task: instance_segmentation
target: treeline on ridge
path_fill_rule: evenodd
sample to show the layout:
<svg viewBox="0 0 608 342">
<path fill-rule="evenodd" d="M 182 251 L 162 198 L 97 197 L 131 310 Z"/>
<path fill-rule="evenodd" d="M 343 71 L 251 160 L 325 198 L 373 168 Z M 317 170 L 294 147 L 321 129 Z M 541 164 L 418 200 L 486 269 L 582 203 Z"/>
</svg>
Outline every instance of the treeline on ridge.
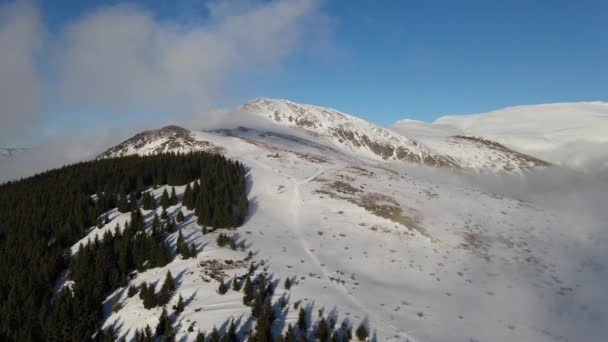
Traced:
<svg viewBox="0 0 608 342">
<path fill-rule="evenodd" d="M 198 152 L 186 154 L 164 154 L 149 156 L 133 156 L 84 162 L 45 172 L 32 177 L 0 185 L 0 287 L 0 341 L 39 341 L 49 337 L 48 329 L 58 329 L 53 307 L 59 303 L 71 300 L 62 295 L 53 302 L 53 286 L 62 271 L 70 265 L 71 258 L 69 248 L 83 236 L 87 228 L 97 225 L 102 214 L 121 203 L 134 211 L 141 203 L 141 195 L 146 188 L 162 185 L 183 185 L 198 180 L 190 190 L 188 203 L 197 213 L 199 223 L 218 227 L 235 227 L 242 224 L 247 212 L 245 169 L 241 163 L 229 160 L 221 155 Z M 100 298 L 111 289 L 124 283 L 126 275 L 131 268 L 140 268 L 141 259 L 122 254 L 114 247 L 123 244 L 122 249 L 138 240 L 137 227 L 112 237 L 112 243 L 97 242 L 93 259 L 102 260 L 109 254 L 126 264 L 118 265 L 118 271 L 111 277 L 105 276 L 92 294 L 82 294 L 77 308 L 91 307 L 98 311 Z M 81 326 L 74 328 L 73 340 L 85 340 L 89 332 L 97 328 L 90 325 L 98 318 L 99 312 L 72 312 L 76 315 L 83 314 Z M 156 251 L 159 265 L 166 264 L 160 236 L 139 237 L 141 245 L 157 247 L 148 249 Z M 97 276 L 79 266 L 76 258 L 71 264 L 74 278 L 89 282 Z M 97 260 L 94 264 L 102 268 Z"/>
</svg>

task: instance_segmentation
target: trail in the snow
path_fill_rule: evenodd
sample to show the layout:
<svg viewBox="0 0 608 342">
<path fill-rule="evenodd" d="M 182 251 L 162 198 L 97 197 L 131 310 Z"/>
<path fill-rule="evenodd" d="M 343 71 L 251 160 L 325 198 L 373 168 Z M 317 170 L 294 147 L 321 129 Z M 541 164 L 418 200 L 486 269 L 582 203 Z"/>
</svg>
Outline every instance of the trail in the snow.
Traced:
<svg viewBox="0 0 608 342">
<path fill-rule="evenodd" d="M 300 210 L 301 200 L 300 189 L 301 185 L 308 183 L 318 177 L 322 174 L 336 167 L 330 167 L 321 169 L 312 176 L 304 180 L 299 182 L 296 177 L 291 177 L 293 181 L 293 191 L 290 209 L 293 218 L 291 227 L 301 245 L 305 252 L 314 263 L 317 268 L 321 271 L 329 284 L 341 293 L 360 310 L 362 314 L 373 322 L 384 326 L 395 332 L 396 335 L 410 341 L 414 341 L 411 337 L 385 320 L 368 310 L 366 306 L 357 299 L 343 286 L 331 280 L 331 273 L 322 264 L 316 255 L 312 253 L 309 245 L 301 229 L 300 216 Z"/>
</svg>

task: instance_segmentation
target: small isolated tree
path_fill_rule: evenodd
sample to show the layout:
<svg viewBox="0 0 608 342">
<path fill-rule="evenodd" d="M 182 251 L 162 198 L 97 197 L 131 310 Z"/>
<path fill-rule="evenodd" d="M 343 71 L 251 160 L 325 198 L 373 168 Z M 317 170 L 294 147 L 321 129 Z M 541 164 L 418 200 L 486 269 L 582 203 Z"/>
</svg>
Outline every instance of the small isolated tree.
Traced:
<svg viewBox="0 0 608 342">
<path fill-rule="evenodd" d="M 218 287 L 217 292 L 218 294 L 223 295 L 227 293 L 228 289 L 228 288 L 224 282 L 225 281 L 220 281 L 220 283 Z"/>
<path fill-rule="evenodd" d="M 365 322 L 362 322 L 358 327 L 355 332 L 355 334 L 357 337 L 359 341 L 366 341 L 369 336 L 369 333 L 367 328 Z"/>
<path fill-rule="evenodd" d="M 290 278 L 289 277 L 285 279 L 284 286 L 286 290 L 290 290 L 290 289 L 292 285 Z"/>
<path fill-rule="evenodd" d="M 177 215 L 176 217 L 176 221 L 180 223 L 184 221 L 184 215 L 182 211 L 180 210 L 179 210 Z"/>
<path fill-rule="evenodd" d="M 167 272 L 167 273 L 159 294 L 158 296 L 160 305 L 165 305 L 171 298 L 176 287 L 175 281 L 170 271 Z"/>
</svg>

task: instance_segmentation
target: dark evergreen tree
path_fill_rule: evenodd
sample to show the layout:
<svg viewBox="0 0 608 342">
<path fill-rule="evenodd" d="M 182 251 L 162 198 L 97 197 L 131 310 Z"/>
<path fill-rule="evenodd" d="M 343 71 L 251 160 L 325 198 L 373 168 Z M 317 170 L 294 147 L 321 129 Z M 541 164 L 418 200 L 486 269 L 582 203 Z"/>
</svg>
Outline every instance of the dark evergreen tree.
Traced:
<svg viewBox="0 0 608 342">
<path fill-rule="evenodd" d="M 228 289 L 224 281 L 220 281 L 220 283 L 218 287 L 217 292 L 218 294 L 223 295 L 227 293 Z"/>
<path fill-rule="evenodd" d="M 289 277 L 285 279 L 284 286 L 286 290 L 290 290 L 292 283 L 291 284 L 291 280 Z"/>
<path fill-rule="evenodd" d="M 166 189 L 165 188 L 161 196 L 160 203 L 161 207 L 165 210 L 170 206 L 171 206 L 171 201 L 168 193 Z"/>
<path fill-rule="evenodd" d="M 175 312 L 179 315 L 184 310 L 185 306 L 182 296 L 181 295 L 178 297 L 178 301 L 174 307 Z"/>
<path fill-rule="evenodd" d="M 296 336 L 293 328 L 291 324 L 289 324 L 286 331 L 284 339 L 285 342 L 296 342 Z"/>
<path fill-rule="evenodd" d="M 171 205 L 176 205 L 178 202 L 177 195 L 176 197 L 175 187 L 172 187 L 171 192 L 171 194 L 169 200 Z"/>
<path fill-rule="evenodd" d="M 240 288 L 240 283 L 237 276 L 234 276 L 231 287 L 235 291 L 240 291 L 241 287 Z"/>
<path fill-rule="evenodd" d="M 180 223 L 184 221 L 184 215 L 182 211 L 180 210 L 179 210 L 176 216 L 176 220 L 179 224 Z"/>
<path fill-rule="evenodd" d="M 158 323 L 156 327 L 156 336 L 161 337 L 165 336 L 172 335 L 172 330 L 171 321 L 167 313 L 166 308 L 163 307 L 163 309 Z"/>
<path fill-rule="evenodd" d="M 321 342 L 326 342 L 329 340 L 330 334 L 329 328 L 327 323 L 324 318 L 325 317 L 321 317 L 318 323 L 317 330 L 315 334 L 316 339 L 320 341 Z"/>
<path fill-rule="evenodd" d="M 250 305 L 254 299 L 255 295 L 254 294 L 254 289 L 251 281 L 251 277 L 247 274 L 243 288 L 243 304 L 248 305 Z"/>
<path fill-rule="evenodd" d="M 204 333 L 203 333 L 199 331 L 195 339 L 195 342 L 205 342 L 205 337 Z"/>
<path fill-rule="evenodd" d="M 308 328 L 308 325 L 306 315 L 304 308 L 300 308 L 298 316 L 298 320 L 297 322 L 299 330 L 301 335 L 303 334 L 305 335 Z"/>
<path fill-rule="evenodd" d="M 355 334 L 359 341 L 366 341 L 369 336 L 369 333 L 364 321 L 358 327 L 355 332 Z"/>
<path fill-rule="evenodd" d="M 209 337 L 209 342 L 220 342 L 221 337 L 216 327 L 214 326 L 211 333 Z"/>
</svg>

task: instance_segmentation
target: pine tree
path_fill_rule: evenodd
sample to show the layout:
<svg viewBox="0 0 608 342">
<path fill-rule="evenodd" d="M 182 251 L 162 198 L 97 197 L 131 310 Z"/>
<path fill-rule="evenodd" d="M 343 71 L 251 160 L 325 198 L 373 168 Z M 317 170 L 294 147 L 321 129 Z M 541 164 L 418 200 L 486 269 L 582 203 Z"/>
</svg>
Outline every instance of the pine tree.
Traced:
<svg viewBox="0 0 608 342">
<path fill-rule="evenodd" d="M 218 286 L 217 292 L 218 294 L 223 295 L 227 293 L 228 289 L 228 288 L 224 282 L 225 281 L 220 281 L 219 288 Z"/>
<path fill-rule="evenodd" d="M 305 310 L 302 308 L 300 308 L 297 322 L 299 330 L 301 334 L 306 334 L 306 333 L 308 327 L 307 323 L 306 314 Z"/>
<path fill-rule="evenodd" d="M 170 299 L 172 296 L 176 286 L 175 281 L 170 271 L 168 271 L 160 291 L 159 294 L 159 302 L 163 305 L 167 303 Z"/>
<path fill-rule="evenodd" d="M 296 342 L 296 336 L 293 328 L 291 324 L 289 324 L 286 331 L 284 341 L 287 342 Z"/>
<path fill-rule="evenodd" d="M 290 290 L 292 284 L 290 279 L 289 277 L 285 279 L 284 286 L 286 290 Z"/>
<path fill-rule="evenodd" d="M 161 213 L 161 219 L 165 220 L 168 219 L 168 214 L 166 210 L 166 208 L 163 208 L 162 212 Z"/>
<path fill-rule="evenodd" d="M 369 335 L 369 333 L 365 324 L 365 322 L 362 322 L 358 327 L 355 332 L 355 334 L 357 337 L 359 341 L 366 341 Z"/>
<path fill-rule="evenodd" d="M 170 198 L 169 200 L 170 200 L 171 205 L 176 205 L 178 202 L 175 190 L 175 187 L 172 187 Z"/>
<path fill-rule="evenodd" d="M 221 337 L 216 327 L 214 326 L 211 333 L 209 337 L 209 342 L 220 342 L 220 339 Z"/>
<path fill-rule="evenodd" d="M 169 318 L 165 307 L 164 309 L 164 306 L 158 323 L 156 327 L 156 336 L 160 337 L 165 336 L 172 334 L 172 330 L 170 318 Z"/>
<path fill-rule="evenodd" d="M 205 342 L 205 337 L 204 333 L 203 333 L 199 331 L 195 339 L 195 342 Z"/>
<path fill-rule="evenodd" d="M 192 190 L 189 183 L 188 183 L 185 188 L 183 196 L 182 203 L 186 208 L 191 210 L 194 206 L 194 202 Z"/>
<path fill-rule="evenodd" d="M 223 337 L 222 342 L 238 342 L 237 329 L 233 319 L 231 322 L 226 333 Z"/>
<path fill-rule="evenodd" d="M 253 301 L 253 303 L 251 307 L 252 316 L 256 318 L 260 318 L 259 317 L 262 312 L 264 304 L 264 295 L 263 290 L 262 292 L 260 288 L 257 293 Z"/>
<path fill-rule="evenodd" d="M 179 210 L 177 215 L 176 217 L 176 221 L 180 223 L 184 221 L 184 215 L 182 211 L 180 210 Z"/>
<path fill-rule="evenodd" d="M 238 277 L 235 275 L 233 278 L 232 285 L 232 289 L 235 291 L 240 291 L 241 287 L 240 286 L 240 282 L 238 281 Z"/>
<path fill-rule="evenodd" d="M 321 317 L 319 322 L 315 336 L 320 342 L 324 342 L 328 341 L 330 332 L 327 324 L 324 318 L 325 317 Z"/>
<path fill-rule="evenodd" d="M 166 187 L 161 195 L 160 204 L 163 209 L 167 209 L 170 205 L 171 207 L 171 201 L 169 197 L 169 195 L 166 189 Z"/>
<path fill-rule="evenodd" d="M 174 307 L 176 314 L 180 314 L 184 310 L 185 306 L 182 296 L 180 295 L 177 303 Z"/>
<path fill-rule="evenodd" d="M 243 304 L 248 305 L 250 305 L 254 298 L 254 291 L 250 276 L 248 275 L 247 274 L 243 288 Z"/>
</svg>

